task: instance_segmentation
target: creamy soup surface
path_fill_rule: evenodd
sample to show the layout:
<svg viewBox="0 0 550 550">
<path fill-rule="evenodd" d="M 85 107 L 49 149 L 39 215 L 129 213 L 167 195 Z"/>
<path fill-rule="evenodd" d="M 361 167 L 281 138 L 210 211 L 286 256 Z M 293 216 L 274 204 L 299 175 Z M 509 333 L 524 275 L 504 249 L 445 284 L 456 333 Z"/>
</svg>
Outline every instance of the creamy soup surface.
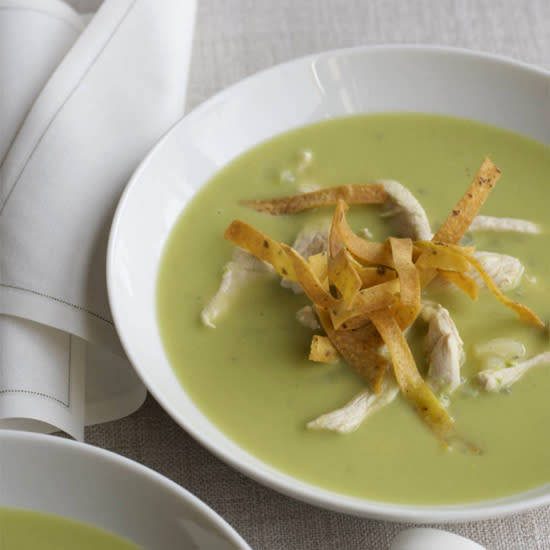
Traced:
<svg viewBox="0 0 550 550">
<path fill-rule="evenodd" d="M 127 540 L 90 525 L 54 515 L 26 510 L 7 508 L 0 508 L 0 548 L 23 550 L 99 550 L 136 550 L 140 547 Z"/>
<path fill-rule="evenodd" d="M 541 224 L 542 234 L 478 232 L 466 235 L 478 249 L 515 255 L 526 266 L 521 285 L 507 294 L 534 309 L 546 324 L 550 318 L 549 237 L 550 153 L 544 145 L 501 129 L 461 119 L 419 114 L 382 114 L 339 119 L 301 128 L 263 143 L 226 166 L 190 202 L 176 224 L 166 246 L 159 273 L 157 299 L 159 325 L 166 352 L 183 387 L 208 418 L 239 445 L 267 463 L 296 478 L 336 492 L 381 501 L 417 504 L 439 504 L 486 500 L 527 490 L 550 482 L 550 366 L 535 367 L 506 392 L 489 393 L 478 387 L 473 377 L 486 366 L 473 348 L 495 338 L 510 338 L 525 344 L 527 358 L 550 349 L 547 332 L 524 324 L 485 289 L 475 303 L 458 290 L 427 291 L 426 298 L 435 299 L 449 309 L 463 339 L 466 359 L 461 371 L 466 381 L 451 397 L 449 409 L 461 433 L 481 448 L 483 454 L 445 450 L 401 396 L 365 421 L 357 431 L 347 435 L 307 430 L 307 421 L 342 406 L 366 385 L 345 363 L 323 364 L 310 362 L 307 358 L 313 331 L 296 322 L 296 312 L 310 301 L 280 286 L 278 277 L 256 277 L 232 302 L 228 311 L 211 329 L 201 324 L 200 313 L 218 289 L 224 264 L 231 258 L 233 246 L 222 238 L 232 219 L 240 218 L 275 238 L 290 244 L 304 226 L 329 224 L 334 207 L 325 207 L 291 216 L 272 217 L 239 205 L 240 199 L 256 199 L 295 194 L 303 185 L 329 186 L 395 179 L 410 189 L 425 209 L 435 232 L 464 192 L 484 157 L 490 157 L 504 173 L 480 213 L 487 215 L 521 218 Z M 380 217 L 380 206 L 352 206 L 347 218 L 355 231 L 367 227 L 375 240 L 381 241 L 391 234 L 391 225 Z M 420 372 L 426 373 L 426 361 L 421 344 L 427 325 L 419 319 L 407 336 Z M 303 150 L 313 153 L 310 165 L 303 167 Z"/>
</svg>

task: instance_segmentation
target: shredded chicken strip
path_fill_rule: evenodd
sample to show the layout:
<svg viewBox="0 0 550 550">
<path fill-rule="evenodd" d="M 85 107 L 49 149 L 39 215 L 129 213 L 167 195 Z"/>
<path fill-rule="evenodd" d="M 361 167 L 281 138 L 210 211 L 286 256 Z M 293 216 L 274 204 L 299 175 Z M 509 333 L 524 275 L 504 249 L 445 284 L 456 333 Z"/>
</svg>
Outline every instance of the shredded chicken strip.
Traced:
<svg viewBox="0 0 550 550">
<path fill-rule="evenodd" d="M 425 304 L 422 309 L 421 315 L 424 320 L 429 323 L 428 332 L 425 338 L 424 345 L 428 358 L 429 365 L 428 382 L 433 391 L 438 392 L 444 391 L 449 394 L 453 393 L 461 383 L 460 368 L 464 358 L 464 345 L 457 328 L 448 310 L 439 304 Z"/>
<path fill-rule="evenodd" d="M 526 349 L 524 344 L 516 340 L 509 338 L 496 338 L 484 343 L 474 346 L 474 352 L 477 357 L 483 359 L 485 367 L 492 370 L 501 369 L 514 363 L 526 355 Z"/>
<path fill-rule="evenodd" d="M 399 392 L 399 390 L 391 374 L 387 374 L 385 378 L 383 387 L 380 394 L 375 394 L 367 388 L 359 393 L 343 407 L 322 415 L 307 424 L 309 429 L 334 431 L 343 434 L 349 433 L 355 431 L 368 417 L 393 401 Z"/>
<path fill-rule="evenodd" d="M 383 211 L 381 216 L 391 218 L 392 223 L 398 235 L 402 237 L 409 237 L 415 240 L 431 240 L 433 235 L 428 218 L 425 211 L 420 203 L 408 189 L 398 182 L 393 180 L 382 180 L 376 182 L 382 184 L 388 196 L 383 206 Z"/>
<path fill-rule="evenodd" d="M 539 225 L 528 220 L 513 218 L 486 216 L 478 215 L 473 221 L 468 230 L 473 232 L 478 231 L 512 232 L 534 234 L 542 233 Z"/>
<path fill-rule="evenodd" d="M 474 348 L 475 354 L 479 357 L 495 356 L 503 359 L 504 360 L 513 360 L 518 359 L 524 356 L 526 352 L 525 344 L 511 338 L 495 338 L 486 342 L 475 345 Z"/>
<path fill-rule="evenodd" d="M 524 272 L 524 267 L 518 258 L 507 255 L 498 253 L 482 251 L 474 252 L 474 257 L 479 260 L 483 268 L 492 279 L 500 290 L 507 291 L 517 288 L 521 282 L 522 276 Z M 481 289 L 486 286 L 477 272 L 473 270 L 469 274 L 476 282 Z"/>
<path fill-rule="evenodd" d="M 312 306 L 307 305 L 297 311 L 296 316 L 297 321 L 305 327 L 314 330 L 320 329 L 320 325 Z"/>
<path fill-rule="evenodd" d="M 251 254 L 240 248 L 236 247 L 233 252 L 232 259 L 225 265 L 221 283 L 219 288 L 215 295 L 205 307 L 202 311 L 200 316 L 203 324 L 211 328 L 216 328 L 215 322 L 228 308 L 233 298 L 253 279 L 259 276 L 273 273 L 273 268 L 268 264 L 258 259 Z"/>
<path fill-rule="evenodd" d="M 524 267 L 520 260 L 511 256 L 493 252 L 477 251 L 472 254 L 481 264 L 484 269 L 493 280 L 498 288 L 504 292 L 513 290 L 520 285 L 524 272 Z M 480 289 L 485 289 L 486 285 L 478 273 L 473 269 L 466 274 L 472 278 Z M 457 288 L 448 281 L 441 278 L 437 278 L 431 284 L 437 287 L 448 288 Z"/>
<path fill-rule="evenodd" d="M 500 369 L 489 369 L 479 372 L 476 377 L 481 386 L 486 390 L 490 392 L 496 392 L 510 388 L 515 383 L 519 380 L 531 369 L 537 366 L 550 364 L 550 352 L 545 352 L 530 358 L 513 366 Z"/>
</svg>

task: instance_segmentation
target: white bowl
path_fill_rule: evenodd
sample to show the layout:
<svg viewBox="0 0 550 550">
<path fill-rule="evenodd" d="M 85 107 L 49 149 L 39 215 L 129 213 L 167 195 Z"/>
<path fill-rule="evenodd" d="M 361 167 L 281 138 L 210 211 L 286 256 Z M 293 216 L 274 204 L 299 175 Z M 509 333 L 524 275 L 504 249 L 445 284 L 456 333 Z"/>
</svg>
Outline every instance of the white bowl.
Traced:
<svg viewBox="0 0 550 550">
<path fill-rule="evenodd" d="M 214 454 L 253 478 L 281 492 L 323 507 L 364 516 L 406 521 L 441 522 L 479 519 L 518 512 L 550 501 L 549 486 L 499 500 L 454 506 L 417 506 L 386 504 L 342 495 L 306 483 L 284 474 L 244 451 L 216 428 L 194 404 L 176 378 L 165 354 L 157 326 L 155 292 L 159 262 L 167 238 L 181 211 L 196 191 L 227 163 L 260 142 L 289 129 L 326 119 L 361 113 L 405 111 L 428 112 L 469 118 L 511 130 L 547 142 L 550 125 L 549 76 L 545 71 L 499 57 L 459 50 L 424 47 L 367 47 L 319 54 L 278 66 L 251 77 L 210 99 L 181 120 L 156 146 L 138 168 L 123 195 L 114 219 L 108 251 L 108 286 L 112 312 L 123 346 L 141 378 L 158 401 L 175 420 Z"/>
<path fill-rule="evenodd" d="M 6 506 L 50 513 L 87 523 L 127 538 L 142 547 L 158 550 L 174 550 L 184 548 L 211 550 L 250 549 L 230 526 L 206 505 L 181 487 L 147 468 L 120 456 L 91 446 L 51 436 L 2 430 L 0 434 L 0 507 Z"/>
</svg>

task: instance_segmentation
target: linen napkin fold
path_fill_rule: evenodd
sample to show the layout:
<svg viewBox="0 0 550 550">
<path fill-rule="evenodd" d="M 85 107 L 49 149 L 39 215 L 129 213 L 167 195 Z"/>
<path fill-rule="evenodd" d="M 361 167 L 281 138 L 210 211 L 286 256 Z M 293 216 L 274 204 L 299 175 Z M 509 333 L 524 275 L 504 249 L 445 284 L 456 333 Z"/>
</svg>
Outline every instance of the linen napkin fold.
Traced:
<svg viewBox="0 0 550 550">
<path fill-rule="evenodd" d="M 84 425 L 114 419 L 133 412 L 145 398 L 145 390 L 125 357 L 113 326 L 106 293 L 105 260 L 108 231 L 118 199 L 135 166 L 157 139 L 183 114 L 196 0 L 106 0 L 91 20 L 80 16 L 60 0 L 0 0 L 0 111 L 2 131 L 0 153 L 0 427 L 42 430 L 58 428 L 81 440 Z"/>
</svg>

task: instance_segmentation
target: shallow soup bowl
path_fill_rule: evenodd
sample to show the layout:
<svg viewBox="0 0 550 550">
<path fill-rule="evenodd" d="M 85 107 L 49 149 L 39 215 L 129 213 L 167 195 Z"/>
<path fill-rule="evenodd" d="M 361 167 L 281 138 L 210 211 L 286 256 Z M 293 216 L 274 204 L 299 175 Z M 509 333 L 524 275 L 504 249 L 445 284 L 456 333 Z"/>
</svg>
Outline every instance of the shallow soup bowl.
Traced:
<svg viewBox="0 0 550 550">
<path fill-rule="evenodd" d="M 136 548 L 154 548 L 160 550 L 174 550 L 184 548 L 211 550 L 245 549 L 249 547 L 227 523 L 197 498 L 173 482 L 141 465 L 113 453 L 88 445 L 52 436 L 3 430 L 0 433 L 0 508 L 16 509 L 44 513 L 87 524 L 132 542 Z M 0 541 L 6 541 L 9 526 L 4 524 L 0 526 Z"/>
<path fill-rule="evenodd" d="M 546 486 L 497 500 L 455 505 L 425 506 L 386 503 L 348 496 L 309 484 L 288 475 L 254 457 L 221 432 L 199 409 L 180 384 L 172 369 L 162 344 L 156 316 L 156 285 L 160 259 L 169 234 L 182 210 L 193 196 L 219 169 L 250 148 L 280 133 L 319 121 L 358 114 L 393 112 L 416 112 L 456 116 L 490 124 L 527 136 L 540 142 L 547 142 L 550 115 L 548 89 L 550 76 L 545 71 L 505 59 L 461 50 L 421 47 L 367 47 L 324 53 L 290 62 L 253 76 L 210 99 L 181 120 L 154 148 L 136 171 L 122 197 L 113 223 L 108 252 L 108 286 L 112 312 L 123 346 L 141 378 L 164 409 L 188 432 L 218 457 L 265 485 L 291 496 L 326 508 L 363 516 L 401 521 L 442 522 L 480 519 L 518 512 L 550 501 L 550 487 Z"/>
</svg>

